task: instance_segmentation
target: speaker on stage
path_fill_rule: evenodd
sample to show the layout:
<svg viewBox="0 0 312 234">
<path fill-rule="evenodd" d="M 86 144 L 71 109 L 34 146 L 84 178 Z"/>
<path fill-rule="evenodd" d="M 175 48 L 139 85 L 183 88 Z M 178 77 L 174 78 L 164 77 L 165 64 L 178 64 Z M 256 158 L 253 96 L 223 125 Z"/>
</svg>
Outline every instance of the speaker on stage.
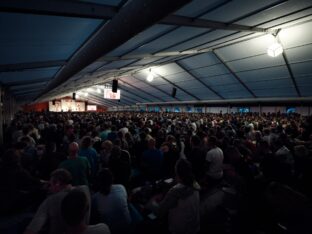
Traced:
<svg viewBox="0 0 312 234">
<path fill-rule="evenodd" d="M 112 92 L 117 93 L 118 85 L 118 80 L 114 79 L 116 80 L 113 80 L 112 87 Z"/>
<path fill-rule="evenodd" d="M 171 95 L 173 98 L 177 95 L 176 94 L 177 89 L 174 87 L 173 86 Z"/>
<path fill-rule="evenodd" d="M 76 93 L 73 93 L 72 98 L 74 100 L 76 100 Z"/>
</svg>

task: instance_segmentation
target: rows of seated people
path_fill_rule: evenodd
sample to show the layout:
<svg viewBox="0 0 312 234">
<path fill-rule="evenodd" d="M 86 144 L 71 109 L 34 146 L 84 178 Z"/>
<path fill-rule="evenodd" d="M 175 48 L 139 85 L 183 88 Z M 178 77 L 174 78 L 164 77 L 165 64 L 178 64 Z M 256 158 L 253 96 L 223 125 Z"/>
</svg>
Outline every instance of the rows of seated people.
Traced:
<svg viewBox="0 0 312 234">
<path fill-rule="evenodd" d="M 4 142 L 0 160 L 1 201 L 0 214 L 0 233 L 7 233 L 142 233 L 172 233 L 177 234 L 216 233 L 311 233 L 308 217 L 311 217 L 312 175 L 312 118 L 308 116 L 275 114 L 215 114 L 119 112 L 111 113 L 29 113 L 19 112 L 5 129 Z M 168 189 L 155 189 L 160 181 L 166 181 L 173 179 Z M 151 192 L 142 193 L 145 199 L 136 199 L 136 191 L 147 191 L 147 188 L 154 188 Z"/>
</svg>

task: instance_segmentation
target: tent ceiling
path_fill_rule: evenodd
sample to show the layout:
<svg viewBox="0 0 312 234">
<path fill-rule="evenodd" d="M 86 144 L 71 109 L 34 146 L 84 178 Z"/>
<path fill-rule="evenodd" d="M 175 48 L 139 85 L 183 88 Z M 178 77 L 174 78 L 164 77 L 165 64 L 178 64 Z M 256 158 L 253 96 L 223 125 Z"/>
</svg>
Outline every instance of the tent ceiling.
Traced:
<svg viewBox="0 0 312 234">
<path fill-rule="evenodd" d="M 138 103 L 155 102 L 190 101 L 263 98 L 271 97 L 282 98 L 312 97 L 312 2 L 308 0 L 289 1 L 285 0 L 267 0 L 259 1 L 237 0 L 214 0 L 210 1 L 196 0 L 179 0 L 169 4 L 164 0 L 117 0 L 50 1 L 48 5 L 39 0 L 24 1 L 20 0 L 0 1 L 0 81 L 2 85 L 8 87 L 18 100 L 46 100 L 81 90 L 91 86 L 110 84 L 113 79 L 118 79 L 122 97 L 120 101 L 104 100 L 101 94 L 93 93 L 88 96 L 88 100 L 108 106 L 131 105 Z M 284 48 L 283 54 L 274 58 L 268 56 L 266 52 L 268 46 L 274 42 L 273 35 L 279 29 L 277 38 Z M 146 79 L 150 69 L 154 75 L 154 82 L 148 83 Z M 178 90 L 175 98 L 171 96 L 173 86 Z"/>
</svg>

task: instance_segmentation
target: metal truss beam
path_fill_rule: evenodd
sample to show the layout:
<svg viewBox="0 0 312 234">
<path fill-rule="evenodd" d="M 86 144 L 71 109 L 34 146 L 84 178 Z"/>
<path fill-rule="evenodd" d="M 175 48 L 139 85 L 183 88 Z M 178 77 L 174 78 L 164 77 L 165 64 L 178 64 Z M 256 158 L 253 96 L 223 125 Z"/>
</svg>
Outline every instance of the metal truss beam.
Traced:
<svg viewBox="0 0 312 234">
<path fill-rule="evenodd" d="M 165 101 L 165 100 L 150 93 L 149 93 L 142 89 L 135 86 L 136 85 L 130 84 L 131 83 L 125 81 L 121 79 L 118 80 L 129 86 L 135 89 L 136 90 L 137 90 L 147 95 L 159 100 L 164 101 Z"/>
<path fill-rule="evenodd" d="M 212 88 L 205 83 L 200 79 L 191 71 L 187 70 L 186 68 L 181 62 L 177 61 L 174 63 L 176 64 L 188 74 L 194 79 L 198 81 L 200 83 L 210 91 L 214 93 L 217 96 L 222 99 L 224 99 L 224 97 L 217 92 Z"/>
<path fill-rule="evenodd" d="M 26 70 L 30 69 L 34 69 L 52 67 L 58 67 L 62 66 L 66 64 L 66 60 L 57 60 L 55 61 L 50 61 L 36 62 L 26 63 L 12 64 L 8 64 L 0 65 L 0 72 L 10 72 Z"/>
<path fill-rule="evenodd" d="M 162 76 L 159 74 L 155 73 L 156 75 L 164 80 L 170 84 L 178 89 L 182 90 L 184 92 L 190 96 L 196 99 L 196 100 L 200 100 L 200 98 L 199 98 L 195 95 L 186 90 L 178 85 L 172 82 L 166 78 Z"/>
<path fill-rule="evenodd" d="M 256 98 L 257 97 L 251 89 L 240 79 L 237 75 L 225 62 L 215 51 L 212 51 L 212 52 L 221 63 L 222 64 L 223 64 L 233 77 L 252 95 L 252 97 Z"/>
<path fill-rule="evenodd" d="M 172 96 L 170 95 L 172 94 L 168 93 L 165 91 L 154 85 L 153 85 L 150 83 L 143 80 L 139 79 L 134 75 L 132 75 L 133 78 L 139 81 L 144 83 L 145 84 L 146 84 L 155 89 L 170 97 L 172 97 Z M 172 98 L 177 99 L 175 100 L 179 101 L 181 100 L 176 97 L 174 97 Z"/>
<path fill-rule="evenodd" d="M 293 73 L 292 69 L 290 65 L 287 57 L 285 51 L 283 51 L 282 55 L 285 62 L 285 64 L 289 73 L 291 79 L 295 89 L 298 96 L 299 97 L 301 97 L 302 96 L 297 84 L 296 80 Z"/>
</svg>

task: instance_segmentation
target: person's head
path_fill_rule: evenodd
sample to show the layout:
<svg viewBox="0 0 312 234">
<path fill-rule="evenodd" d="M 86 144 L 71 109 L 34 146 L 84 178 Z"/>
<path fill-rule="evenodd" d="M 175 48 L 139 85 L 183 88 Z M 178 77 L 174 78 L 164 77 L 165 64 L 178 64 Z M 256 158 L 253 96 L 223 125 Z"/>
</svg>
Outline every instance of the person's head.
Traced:
<svg viewBox="0 0 312 234">
<path fill-rule="evenodd" d="M 164 153 L 165 153 L 169 152 L 170 148 L 170 144 L 166 142 L 165 142 L 161 145 L 160 150 Z"/>
<path fill-rule="evenodd" d="M 78 143 L 74 142 L 73 142 L 69 144 L 69 156 L 70 158 L 74 158 L 77 157 L 79 149 L 79 147 Z"/>
<path fill-rule="evenodd" d="M 113 147 L 113 143 L 111 141 L 107 140 L 103 142 L 102 141 L 101 148 L 104 152 L 109 153 L 111 152 Z"/>
<path fill-rule="evenodd" d="M 193 175 L 191 163 L 188 160 L 184 159 L 180 159 L 176 162 L 175 169 L 176 176 L 178 180 L 178 182 L 179 182 L 187 186 L 193 186 L 194 180 L 194 175 Z"/>
<path fill-rule="evenodd" d="M 84 149 L 91 147 L 92 143 L 92 141 L 91 137 L 87 136 L 86 136 L 82 138 L 81 144 L 81 148 L 85 148 Z"/>
<path fill-rule="evenodd" d="M 30 126 L 27 124 L 23 126 L 22 131 L 24 135 L 28 135 L 30 132 Z"/>
<path fill-rule="evenodd" d="M 106 169 L 101 170 L 99 173 L 98 179 L 99 183 L 99 190 L 102 194 L 107 195 L 110 193 L 112 184 L 113 184 L 113 176 L 110 170 L 105 168 Z"/>
<path fill-rule="evenodd" d="M 175 142 L 176 142 L 176 138 L 172 135 L 168 135 L 166 138 L 166 141 L 170 143 L 171 144 Z"/>
<path fill-rule="evenodd" d="M 111 153 L 111 157 L 112 159 L 116 159 L 120 157 L 121 153 L 121 148 L 120 147 L 115 145 L 116 146 L 113 146 Z"/>
<path fill-rule="evenodd" d="M 124 137 L 124 135 L 122 131 L 118 131 L 117 136 L 119 139 L 123 139 Z"/>
<path fill-rule="evenodd" d="M 122 143 L 120 138 L 116 138 L 114 141 L 114 145 L 117 146 L 121 147 Z"/>
<path fill-rule="evenodd" d="M 67 194 L 62 201 L 61 206 L 61 211 L 62 217 L 69 228 L 73 228 L 79 226 L 79 225 L 84 223 L 84 219 L 89 208 L 88 200 L 86 195 L 84 192 L 77 189 L 74 189 Z"/>
<path fill-rule="evenodd" d="M 57 169 L 51 173 L 50 180 L 50 188 L 51 192 L 56 193 L 64 189 L 69 185 L 71 184 L 72 178 L 70 172 L 64 169 Z"/>
<path fill-rule="evenodd" d="M 194 147 L 199 146 L 201 142 L 200 138 L 196 135 L 195 135 L 191 137 L 190 142 L 192 147 Z"/>
<path fill-rule="evenodd" d="M 128 131 L 125 135 L 125 139 L 128 141 L 132 141 L 132 134 L 129 132 Z"/>
<path fill-rule="evenodd" d="M 216 147 L 217 143 L 217 138 L 215 136 L 211 136 L 210 138 L 209 136 L 209 144 L 212 148 Z"/>
<path fill-rule="evenodd" d="M 37 155 L 38 156 L 42 156 L 46 153 L 46 149 L 45 145 L 37 145 L 36 149 Z"/>
<path fill-rule="evenodd" d="M 27 136 L 23 136 L 20 140 L 20 142 L 22 142 L 26 144 L 27 146 L 31 146 L 32 145 L 32 141 L 30 137 L 31 136 L 25 135 Z"/>
<path fill-rule="evenodd" d="M 46 144 L 46 149 L 47 153 L 57 152 L 56 151 L 56 143 L 55 142 L 51 142 L 51 141 Z"/>
<path fill-rule="evenodd" d="M 156 141 L 154 138 L 151 138 L 148 142 L 148 148 L 151 149 L 155 149 Z"/>
</svg>

